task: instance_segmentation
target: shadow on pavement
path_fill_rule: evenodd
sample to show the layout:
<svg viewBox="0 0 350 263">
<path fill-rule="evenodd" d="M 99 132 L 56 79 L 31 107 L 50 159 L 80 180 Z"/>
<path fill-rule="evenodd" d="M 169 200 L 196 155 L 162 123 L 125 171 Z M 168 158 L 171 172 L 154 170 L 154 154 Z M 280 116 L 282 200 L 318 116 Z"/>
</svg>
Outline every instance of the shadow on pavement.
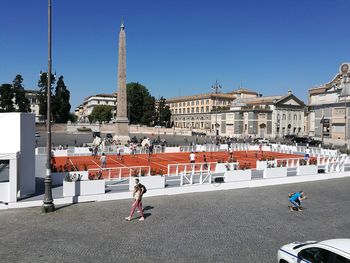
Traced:
<svg viewBox="0 0 350 263">
<path fill-rule="evenodd" d="M 153 206 L 147 206 L 143 208 L 143 212 L 144 211 L 150 210 L 154 208 Z"/>
</svg>

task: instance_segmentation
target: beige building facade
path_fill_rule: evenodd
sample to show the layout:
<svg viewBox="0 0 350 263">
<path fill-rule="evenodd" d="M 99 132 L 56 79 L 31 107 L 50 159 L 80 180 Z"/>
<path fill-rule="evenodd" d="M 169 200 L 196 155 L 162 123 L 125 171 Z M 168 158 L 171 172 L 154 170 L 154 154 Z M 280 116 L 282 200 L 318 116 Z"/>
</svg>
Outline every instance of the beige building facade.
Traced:
<svg viewBox="0 0 350 263">
<path fill-rule="evenodd" d="M 309 91 L 309 99 L 308 103 L 309 113 L 309 135 L 325 140 L 329 139 L 346 141 L 346 137 L 349 141 L 350 127 L 349 117 L 350 97 L 350 63 L 344 63 L 339 67 L 339 71 L 331 81 L 318 87 L 312 88 Z"/>
<path fill-rule="evenodd" d="M 258 137 L 277 138 L 289 134 L 293 134 L 301 136 L 307 134 L 307 115 L 305 111 L 306 108 L 304 102 L 299 99 L 289 91 L 287 95 L 273 96 L 264 96 L 248 89 L 240 89 L 227 93 L 221 93 L 217 94 L 213 93 L 173 98 L 166 100 L 172 112 L 172 119 L 175 127 L 184 128 L 190 128 L 195 131 L 202 131 L 208 134 L 233 137 Z"/>
<path fill-rule="evenodd" d="M 190 96 L 186 96 L 171 98 L 166 100 L 166 105 L 168 105 L 172 114 L 172 122 L 174 123 L 174 127 L 179 128 L 191 128 L 195 130 L 204 131 L 210 131 L 214 129 L 212 122 L 212 112 L 216 110 L 218 111 L 227 110 L 229 109 L 232 101 L 238 97 L 248 98 L 257 96 L 257 93 L 246 89 L 240 89 L 235 91 L 227 93 L 212 93 L 202 94 Z"/>
</svg>

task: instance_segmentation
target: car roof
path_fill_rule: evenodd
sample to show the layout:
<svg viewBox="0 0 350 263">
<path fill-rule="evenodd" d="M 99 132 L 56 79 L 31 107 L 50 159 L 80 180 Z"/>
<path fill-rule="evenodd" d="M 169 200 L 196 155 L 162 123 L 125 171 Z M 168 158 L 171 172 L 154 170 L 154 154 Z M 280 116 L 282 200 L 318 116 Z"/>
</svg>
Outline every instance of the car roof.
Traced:
<svg viewBox="0 0 350 263">
<path fill-rule="evenodd" d="M 319 242 L 319 244 L 321 244 L 337 249 L 342 251 L 343 252 L 350 254 L 350 239 L 329 239 L 331 240 L 327 240 Z"/>
</svg>

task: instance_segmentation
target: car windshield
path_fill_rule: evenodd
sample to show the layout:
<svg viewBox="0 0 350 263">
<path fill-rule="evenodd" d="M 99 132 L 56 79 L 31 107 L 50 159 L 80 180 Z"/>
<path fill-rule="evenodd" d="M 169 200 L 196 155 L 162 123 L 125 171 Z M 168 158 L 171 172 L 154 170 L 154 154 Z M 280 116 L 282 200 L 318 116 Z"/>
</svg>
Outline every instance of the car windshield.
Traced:
<svg viewBox="0 0 350 263">
<path fill-rule="evenodd" d="M 298 244 L 297 246 L 293 247 L 293 249 L 297 249 L 302 247 L 306 245 L 312 244 L 316 244 L 318 242 L 310 242 L 308 243 Z"/>
</svg>

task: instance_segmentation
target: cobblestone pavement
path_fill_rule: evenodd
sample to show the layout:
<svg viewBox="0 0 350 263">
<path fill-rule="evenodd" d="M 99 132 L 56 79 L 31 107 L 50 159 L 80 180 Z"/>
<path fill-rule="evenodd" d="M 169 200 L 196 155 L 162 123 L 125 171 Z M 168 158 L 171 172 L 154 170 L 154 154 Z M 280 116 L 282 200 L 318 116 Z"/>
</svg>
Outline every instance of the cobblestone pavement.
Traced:
<svg viewBox="0 0 350 263">
<path fill-rule="evenodd" d="M 322 240 L 330 238 L 350 237 L 350 178 L 278 186 L 200 193 L 172 196 L 145 198 L 144 202 L 147 218 L 143 223 L 136 220 L 129 222 L 123 221 L 129 212 L 131 200 L 79 204 L 61 207 L 54 213 L 46 215 L 40 214 L 39 208 L 17 209 L 0 211 L 0 262 L 7 262 L 216 262 L 276 262 L 276 252 L 281 245 L 297 240 Z M 307 209 L 301 212 L 289 212 L 287 194 L 301 189 L 310 197 L 304 202 Z"/>
</svg>

